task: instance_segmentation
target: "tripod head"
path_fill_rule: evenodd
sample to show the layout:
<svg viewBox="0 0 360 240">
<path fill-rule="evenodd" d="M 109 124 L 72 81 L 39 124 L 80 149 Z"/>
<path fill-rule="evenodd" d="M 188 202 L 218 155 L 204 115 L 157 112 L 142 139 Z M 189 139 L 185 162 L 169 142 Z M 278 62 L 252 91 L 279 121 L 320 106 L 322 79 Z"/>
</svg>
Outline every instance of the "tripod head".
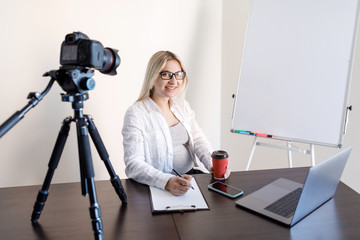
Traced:
<svg viewBox="0 0 360 240">
<path fill-rule="evenodd" d="M 89 90 L 93 90 L 95 87 L 95 81 L 92 77 L 94 74 L 94 70 L 85 67 L 77 66 L 63 66 L 58 70 L 53 70 L 45 73 L 43 76 L 49 76 L 57 81 L 58 83 L 65 92 L 69 94 L 83 93 Z"/>
<path fill-rule="evenodd" d="M 87 91 L 94 89 L 95 85 L 95 81 L 92 77 L 94 74 L 94 70 L 79 66 L 65 66 L 57 70 L 47 72 L 42 76 L 50 76 L 51 78 L 47 86 L 43 92 L 30 92 L 27 98 L 30 100 L 27 105 L 22 108 L 21 110 L 17 111 L 0 126 L 0 138 L 6 133 L 24 117 L 27 112 L 37 105 L 50 90 L 55 80 L 57 81 L 62 88 L 68 94 L 62 94 L 62 100 L 71 102 L 74 100 L 72 99 L 84 101 L 88 99 Z"/>
</svg>

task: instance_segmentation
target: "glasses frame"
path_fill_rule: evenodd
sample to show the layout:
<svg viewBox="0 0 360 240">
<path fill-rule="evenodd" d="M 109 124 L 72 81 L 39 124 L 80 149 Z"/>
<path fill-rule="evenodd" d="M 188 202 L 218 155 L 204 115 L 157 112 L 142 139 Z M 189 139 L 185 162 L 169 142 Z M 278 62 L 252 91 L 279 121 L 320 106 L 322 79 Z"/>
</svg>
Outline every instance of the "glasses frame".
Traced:
<svg viewBox="0 0 360 240">
<path fill-rule="evenodd" d="M 184 80 L 186 76 L 186 72 L 183 71 L 179 71 L 174 73 L 167 71 L 161 71 L 159 74 L 161 79 L 164 80 L 170 80 L 174 77 L 176 78 L 174 79 L 181 81 L 179 80 Z M 164 79 L 162 76 L 163 73 L 169 73 L 170 77 L 169 79 Z M 176 74 L 178 74 L 179 73 L 183 73 L 183 78 L 179 79 L 178 79 Z"/>
</svg>

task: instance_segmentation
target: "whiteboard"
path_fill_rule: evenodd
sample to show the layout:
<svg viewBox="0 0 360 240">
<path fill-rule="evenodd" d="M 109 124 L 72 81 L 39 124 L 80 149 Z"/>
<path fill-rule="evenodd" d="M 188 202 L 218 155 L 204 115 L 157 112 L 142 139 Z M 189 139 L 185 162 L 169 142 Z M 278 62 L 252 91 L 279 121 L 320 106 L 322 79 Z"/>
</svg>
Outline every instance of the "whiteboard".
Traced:
<svg viewBox="0 0 360 240">
<path fill-rule="evenodd" d="M 353 51 L 357 21 L 358 0 L 252 0 L 250 11 L 234 109 L 232 125 L 232 132 L 239 130 L 270 135 L 274 138 L 339 147 L 342 143 L 348 99 Z"/>
</svg>

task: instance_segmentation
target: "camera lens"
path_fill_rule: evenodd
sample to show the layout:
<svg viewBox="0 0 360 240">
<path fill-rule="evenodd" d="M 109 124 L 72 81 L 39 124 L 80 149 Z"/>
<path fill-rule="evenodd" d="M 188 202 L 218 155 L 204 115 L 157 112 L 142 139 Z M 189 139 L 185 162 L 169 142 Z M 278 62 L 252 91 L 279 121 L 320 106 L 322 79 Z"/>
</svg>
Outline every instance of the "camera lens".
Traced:
<svg viewBox="0 0 360 240">
<path fill-rule="evenodd" d="M 102 73 L 110 75 L 115 75 L 117 74 L 116 69 L 119 66 L 121 61 L 119 55 L 117 54 L 118 50 L 110 48 L 105 48 L 104 51 L 104 58 L 103 65 L 102 69 L 98 70 Z"/>
</svg>

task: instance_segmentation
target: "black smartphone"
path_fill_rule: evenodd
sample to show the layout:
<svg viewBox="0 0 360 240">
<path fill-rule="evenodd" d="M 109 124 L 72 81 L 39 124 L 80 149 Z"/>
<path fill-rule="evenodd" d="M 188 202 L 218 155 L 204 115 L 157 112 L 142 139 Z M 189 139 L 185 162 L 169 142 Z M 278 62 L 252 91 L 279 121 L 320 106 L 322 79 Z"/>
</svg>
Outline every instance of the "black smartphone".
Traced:
<svg viewBox="0 0 360 240">
<path fill-rule="evenodd" d="M 240 189 L 222 182 L 217 181 L 208 185 L 208 189 L 224 195 L 231 198 L 235 198 L 240 196 L 243 195 L 243 190 Z"/>
</svg>

